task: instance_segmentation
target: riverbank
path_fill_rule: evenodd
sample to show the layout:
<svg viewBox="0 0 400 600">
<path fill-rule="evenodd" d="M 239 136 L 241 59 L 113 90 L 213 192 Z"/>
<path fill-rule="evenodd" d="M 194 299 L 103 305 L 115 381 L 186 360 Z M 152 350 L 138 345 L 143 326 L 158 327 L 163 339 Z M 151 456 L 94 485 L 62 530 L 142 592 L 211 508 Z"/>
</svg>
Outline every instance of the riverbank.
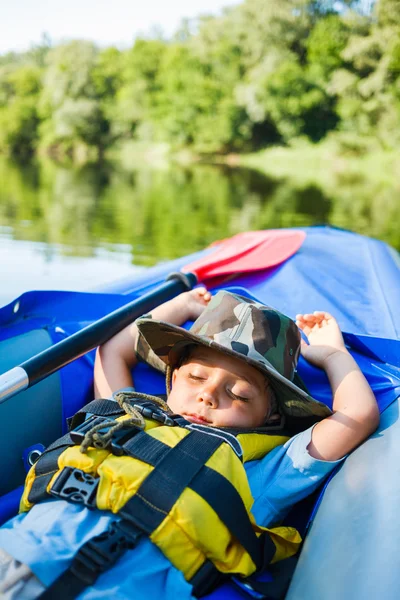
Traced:
<svg viewBox="0 0 400 600">
<path fill-rule="evenodd" d="M 400 182 L 397 175 L 400 171 L 400 160 L 398 152 L 366 147 L 356 150 L 340 146 L 333 138 L 332 140 L 315 145 L 300 142 L 289 147 L 272 147 L 253 154 L 237 155 L 237 161 L 239 165 L 257 169 L 270 176 L 281 177 L 288 177 L 301 183 L 307 183 L 314 182 L 329 188 L 336 188 L 339 179 L 341 183 L 357 183 L 363 180 L 370 179 L 385 185 L 394 186 Z"/>
<path fill-rule="evenodd" d="M 143 166 L 165 169 L 171 164 L 186 166 L 201 163 L 226 165 L 230 167 L 246 167 L 257 170 L 273 178 L 288 178 L 301 184 L 314 183 L 334 191 L 339 183 L 355 184 L 367 180 L 372 180 L 386 186 L 394 187 L 400 184 L 400 180 L 397 175 L 400 171 L 400 156 L 398 151 L 380 149 L 373 141 L 362 143 L 359 139 L 357 144 L 346 143 L 345 138 L 333 138 L 315 145 L 299 139 L 289 146 L 273 146 L 255 153 L 243 154 L 201 154 L 193 152 L 189 148 L 175 149 L 167 143 L 151 144 L 139 142 L 129 142 L 110 150 L 105 157 L 129 171 Z"/>
<path fill-rule="evenodd" d="M 315 145 L 301 142 L 290 147 L 273 147 L 254 154 L 236 156 L 235 160 L 239 166 L 255 169 L 267 176 L 281 180 L 289 180 L 297 189 L 312 190 L 316 187 L 325 195 L 333 200 L 330 222 L 340 227 L 349 228 L 349 222 L 353 223 L 352 228 L 360 233 L 385 239 L 395 247 L 400 248 L 400 231 L 398 227 L 398 220 L 400 189 L 400 160 L 398 152 L 379 149 L 373 145 L 363 147 L 353 148 L 340 144 L 334 139 Z"/>
</svg>

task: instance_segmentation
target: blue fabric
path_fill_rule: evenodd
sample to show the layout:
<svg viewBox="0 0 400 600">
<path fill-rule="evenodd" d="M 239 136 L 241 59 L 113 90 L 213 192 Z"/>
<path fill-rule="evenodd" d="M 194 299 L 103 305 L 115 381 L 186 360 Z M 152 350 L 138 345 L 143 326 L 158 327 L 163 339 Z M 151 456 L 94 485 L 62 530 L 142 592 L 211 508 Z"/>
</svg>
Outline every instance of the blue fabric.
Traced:
<svg viewBox="0 0 400 600">
<path fill-rule="evenodd" d="M 82 544 L 92 537 L 104 531 L 115 516 L 108 512 L 92 511 L 63 501 L 53 500 L 36 506 L 28 513 L 14 518 L 0 529 L 0 546 L 18 560 L 28 565 L 43 584 L 48 585 L 68 567 L 73 556 Z M 310 494 L 340 461 L 334 462 L 319 461 L 308 454 L 307 447 L 311 438 L 311 428 L 291 439 L 283 446 L 276 448 L 262 460 L 250 462 L 245 466 L 254 500 L 253 512 L 258 523 L 267 526 L 275 523 L 281 519 L 293 504 Z M 191 587 L 156 547 L 148 539 L 143 539 L 136 549 L 126 553 L 112 570 L 103 574 L 92 588 L 85 591 L 79 598 L 87 600 L 97 598 L 109 598 L 126 599 L 134 596 L 136 600 L 145 600 L 149 598 L 180 599 L 191 598 Z"/>
<path fill-rule="evenodd" d="M 343 331 L 386 338 L 400 339 L 400 312 L 398 308 L 398 299 L 400 295 L 400 262 L 398 253 L 384 243 L 352 232 L 328 227 L 303 228 L 307 235 L 303 244 L 297 253 L 280 266 L 235 279 L 235 284 L 246 288 L 250 293 L 292 317 L 299 313 L 313 312 L 315 310 L 326 310 L 336 317 Z"/>
</svg>

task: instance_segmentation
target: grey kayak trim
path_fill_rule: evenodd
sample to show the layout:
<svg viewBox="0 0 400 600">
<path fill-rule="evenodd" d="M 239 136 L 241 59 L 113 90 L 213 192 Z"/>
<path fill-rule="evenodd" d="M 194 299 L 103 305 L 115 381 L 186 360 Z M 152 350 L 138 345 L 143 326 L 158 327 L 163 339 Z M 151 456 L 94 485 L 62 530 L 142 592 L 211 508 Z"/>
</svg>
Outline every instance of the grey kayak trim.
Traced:
<svg viewBox="0 0 400 600">
<path fill-rule="evenodd" d="M 286 599 L 291 600 L 373 600 L 380 598 L 395 600 L 399 599 L 399 557 L 400 521 L 399 517 L 400 497 L 400 425 L 399 399 L 382 412 L 380 427 L 368 440 L 347 457 L 341 468 L 329 483 L 305 541 Z"/>
<path fill-rule="evenodd" d="M 28 375 L 22 367 L 18 366 L 11 369 L 5 373 L 0 376 L 0 404 L 7 400 L 7 399 L 28 388 L 29 386 L 29 379 Z"/>
</svg>

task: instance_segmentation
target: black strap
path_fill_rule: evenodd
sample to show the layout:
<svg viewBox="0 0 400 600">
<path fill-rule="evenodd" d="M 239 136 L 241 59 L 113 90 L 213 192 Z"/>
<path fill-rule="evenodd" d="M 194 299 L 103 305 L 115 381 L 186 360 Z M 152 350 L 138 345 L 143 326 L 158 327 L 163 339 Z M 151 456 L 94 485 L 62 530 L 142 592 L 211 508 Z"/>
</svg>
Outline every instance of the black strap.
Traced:
<svg viewBox="0 0 400 600">
<path fill-rule="evenodd" d="M 34 480 L 28 496 L 28 501 L 33 504 L 35 504 L 48 498 L 47 487 L 55 473 L 58 471 L 58 459 L 65 449 L 72 445 L 70 434 L 68 433 L 48 447 L 42 454 L 35 464 L 35 472 L 36 476 Z"/>
<path fill-rule="evenodd" d="M 112 521 L 107 530 L 101 534 L 92 538 L 82 546 L 74 558 L 70 567 L 63 573 L 39 596 L 40 600 L 70 600 L 77 597 L 85 588 L 94 584 L 100 574 L 111 568 L 127 550 L 135 547 L 143 533 L 127 521 Z"/>
<path fill-rule="evenodd" d="M 69 430 L 74 429 L 85 421 L 87 414 L 92 414 L 98 416 L 111 417 L 115 417 L 126 414 L 116 401 L 108 399 L 98 399 L 92 401 L 83 407 L 72 417 L 67 420 Z"/>
<path fill-rule="evenodd" d="M 115 418 L 122 415 L 125 415 L 126 413 L 115 400 L 107 399 L 97 399 L 92 401 L 80 409 L 74 416 L 67 419 L 68 427 L 70 431 L 82 424 L 85 420 L 87 414 L 106 417 L 111 417 Z M 160 411 L 160 407 L 154 402 L 148 399 L 144 400 L 140 398 L 135 398 L 133 394 L 131 399 L 136 404 L 145 404 L 150 405 Z M 166 396 L 159 393 L 156 397 L 166 401 Z"/>
<path fill-rule="evenodd" d="M 126 442 L 122 447 L 123 450 L 126 455 L 139 460 L 155 467 L 168 450 L 169 446 L 143 431 L 139 431 L 136 435 Z"/>
<path fill-rule="evenodd" d="M 193 587 L 192 593 L 195 597 L 199 598 L 212 592 L 224 579 L 228 579 L 231 575 L 221 573 L 210 560 L 206 560 L 190 581 L 190 583 Z"/>
<path fill-rule="evenodd" d="M 253 590 L 269 600 L 282 600 L 285 596 L 287 592 L 297 564 L 298 556 L 293 556 L 277 562 L 269 567 L 269 571 L 272 576 L 272 580 L 264 581 L 255 575 L 245 579 L 244 582 L 249 584 Z"/>
<path fill-rule="evenodd" d="M 155 464 L 155 468 L 144 481 L 134 496 L 125 504 L 120 513 L 123 517 L 128 519 L 149 535 L 157 528 L 168 514 L 178 499 L 207 461 L 223 442 L 220 438 L 205 436 L 198 432 L 191 431 L 175 446 L 167 449 Z"/>
</svg>

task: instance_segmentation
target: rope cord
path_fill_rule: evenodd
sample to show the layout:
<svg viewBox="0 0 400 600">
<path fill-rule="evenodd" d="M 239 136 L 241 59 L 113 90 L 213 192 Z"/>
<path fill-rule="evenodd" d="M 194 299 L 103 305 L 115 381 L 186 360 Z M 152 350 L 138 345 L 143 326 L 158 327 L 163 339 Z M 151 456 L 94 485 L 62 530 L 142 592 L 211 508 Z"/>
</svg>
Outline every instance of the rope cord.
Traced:
<svg viewBox="0 0 400 600">
<path fill-rule="evenodd" d="M 122 391 L 117 393 L 114 397 L 120 406 L 130 418 L 122 421 L 109 420 L 94 426 L 86 432 L 85 436 L 80 446 L 80 452 L 85 453 L 90 446 L 100 449 L 107 449 L 111 444 L 114 433 L 123 428 L 130 427 L 136 427 L 141 429 L 145 429 L 145 419 L 138 409 L 132 405 L 132 401 L 137 400 L 145 400 L 153 402 L 162 410 L 170 414 L 172 412 L 166 402 L 159 397 L 144 393 L 127 391 Z M 171 379 L 170 369 L 167 368 L 167 381 Z M 167 383 L 168 395 L 170 391 L 170 383 Z M 99 432 L 107 428 L 103 434 Z"/>
<path fill-rule="evenodd" d="M 168 364 L 166 367 L 166 386 L 167 398 L 170 395 L 172 387 L 172 369 L 170 365 Z"/>
</svg>

